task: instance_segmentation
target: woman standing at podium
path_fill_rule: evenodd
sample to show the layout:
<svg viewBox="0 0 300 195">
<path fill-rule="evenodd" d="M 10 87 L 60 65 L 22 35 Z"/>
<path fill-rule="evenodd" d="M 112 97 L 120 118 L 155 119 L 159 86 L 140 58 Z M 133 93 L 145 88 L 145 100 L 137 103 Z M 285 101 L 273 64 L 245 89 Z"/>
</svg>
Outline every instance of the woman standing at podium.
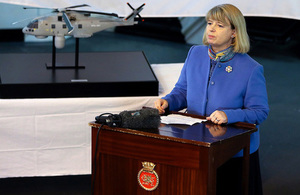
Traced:
<svg viewBox="0 0 300 195">
<path fill-rule="evenodd" d="M 250 50 L 249 38 L 247 33 L 245 19 L 239 9 L 230 4 L 224 4 L 213 7 L 207 14 L 206 19 L 207 23 L 206 30 L 203 37 L 203 45 L 196 46 L 192 46 L 188 54 L 179 78 L 171 93 L 160 99 L 155 102 L 155 107 L 163 114 L 167 108 L 172 111 L 177 111 L 186 108 L 188 113 L 201 115 L 205 116 L 215 124 L 242 122 L 246 122 L 256 124 L 257 126 L 267 118 L 269 110 L 265 79 L 263 73 L 263 67 L 246 53 Z M 242 194 L 241 186 L 242 150 L 228 162 L 223 165 L 218 169 L 217 182 L 217 194 Z M 262 194 L 262 186 L 260 173 L 258 152 L 259 144 L 259 131 L 251 134 L 250 145 L 250 163 L 249 194 L 257 195 Z"/>
</svg>

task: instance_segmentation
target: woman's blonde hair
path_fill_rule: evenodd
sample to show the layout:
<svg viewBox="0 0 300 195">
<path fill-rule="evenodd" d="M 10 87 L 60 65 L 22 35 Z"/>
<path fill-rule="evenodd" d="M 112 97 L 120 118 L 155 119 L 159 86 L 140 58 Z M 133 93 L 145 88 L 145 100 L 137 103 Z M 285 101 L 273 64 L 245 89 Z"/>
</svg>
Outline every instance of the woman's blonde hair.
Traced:
<svg viewBox="0 0 300 195">
<path fill-rule="evenodd" d="M 229 20 L 232 29 L 235 29 L 235 38 L 233 38 L 233 42 L 232 43 L 234 50 L 234 52 L 239 53 L 246 53 L 250 50 L 250 46 L 249 37 L 247 33 L 245 18 L 239 9 L 233 5 L 229 4 L 224 4 L 213 7 L 211 10 L 210 9 L 206 16 L 206 21 L 210 20 L 211 19 L 219 21 L 223 23 L 227 24 Z M 207 33 L 204 33 L 203 38 L 203 43 L 204 45 L 208 45 L 206 34 Z"/>
</svg>

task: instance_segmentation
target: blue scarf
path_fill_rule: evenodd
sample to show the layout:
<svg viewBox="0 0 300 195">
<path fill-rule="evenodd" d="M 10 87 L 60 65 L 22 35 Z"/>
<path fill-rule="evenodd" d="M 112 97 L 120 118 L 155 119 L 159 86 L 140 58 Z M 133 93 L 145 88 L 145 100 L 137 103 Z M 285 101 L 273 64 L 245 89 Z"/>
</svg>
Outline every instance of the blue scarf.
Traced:
<svg viewBox="0 0 300 195">
<path fill-rule="evenodd" d="M 211 45 L 209 45 L 208 52 L 209 57 L 214 61 L 219 62 L 226 62 L 230 60 L 234 57 L 235 53 L 233 50 L 233 46 L 231 46 L 226 49 L 216 53 L 213 51 Z"/>
</svg>

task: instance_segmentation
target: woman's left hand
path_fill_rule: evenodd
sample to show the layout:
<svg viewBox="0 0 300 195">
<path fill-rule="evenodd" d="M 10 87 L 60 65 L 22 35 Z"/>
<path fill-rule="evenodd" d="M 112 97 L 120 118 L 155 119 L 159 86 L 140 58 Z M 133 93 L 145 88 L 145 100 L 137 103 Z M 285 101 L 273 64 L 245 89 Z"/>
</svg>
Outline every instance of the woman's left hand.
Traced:
<svg viewBox="0 0 300 195">
<path fill-rule="evenodd" d="M 217 110 L 213 112 L 210 116 L 205 119 L 210 120 L 214 123 L 217 124 L 221 124 L 226 123 L 228 122 L 227 115 L 226 116 L 225 112 Z"/>
</svg>

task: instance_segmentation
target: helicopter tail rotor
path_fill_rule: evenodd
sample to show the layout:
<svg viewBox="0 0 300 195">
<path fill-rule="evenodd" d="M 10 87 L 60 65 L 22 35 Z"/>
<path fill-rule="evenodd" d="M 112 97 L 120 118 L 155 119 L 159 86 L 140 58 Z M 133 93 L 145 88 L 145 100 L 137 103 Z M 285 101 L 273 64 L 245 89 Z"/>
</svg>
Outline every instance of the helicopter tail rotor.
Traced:
<svg viewBox="0 0 300 195">
<path fill-rule="evenodd" d="M 144 21 L 139 13 L 143 10 L 143 8 L 145 5 L 145 3 L 138 7 L 139 8 L 134 9 L 130 4 L 131 3 L 127 3 L 127 5 L 134 11 L 132 13 L 125 18 L 125 20 L 129 20 L 132 16 L 136 16 L 136 15 L 143 21 Z"/>
</svg>

